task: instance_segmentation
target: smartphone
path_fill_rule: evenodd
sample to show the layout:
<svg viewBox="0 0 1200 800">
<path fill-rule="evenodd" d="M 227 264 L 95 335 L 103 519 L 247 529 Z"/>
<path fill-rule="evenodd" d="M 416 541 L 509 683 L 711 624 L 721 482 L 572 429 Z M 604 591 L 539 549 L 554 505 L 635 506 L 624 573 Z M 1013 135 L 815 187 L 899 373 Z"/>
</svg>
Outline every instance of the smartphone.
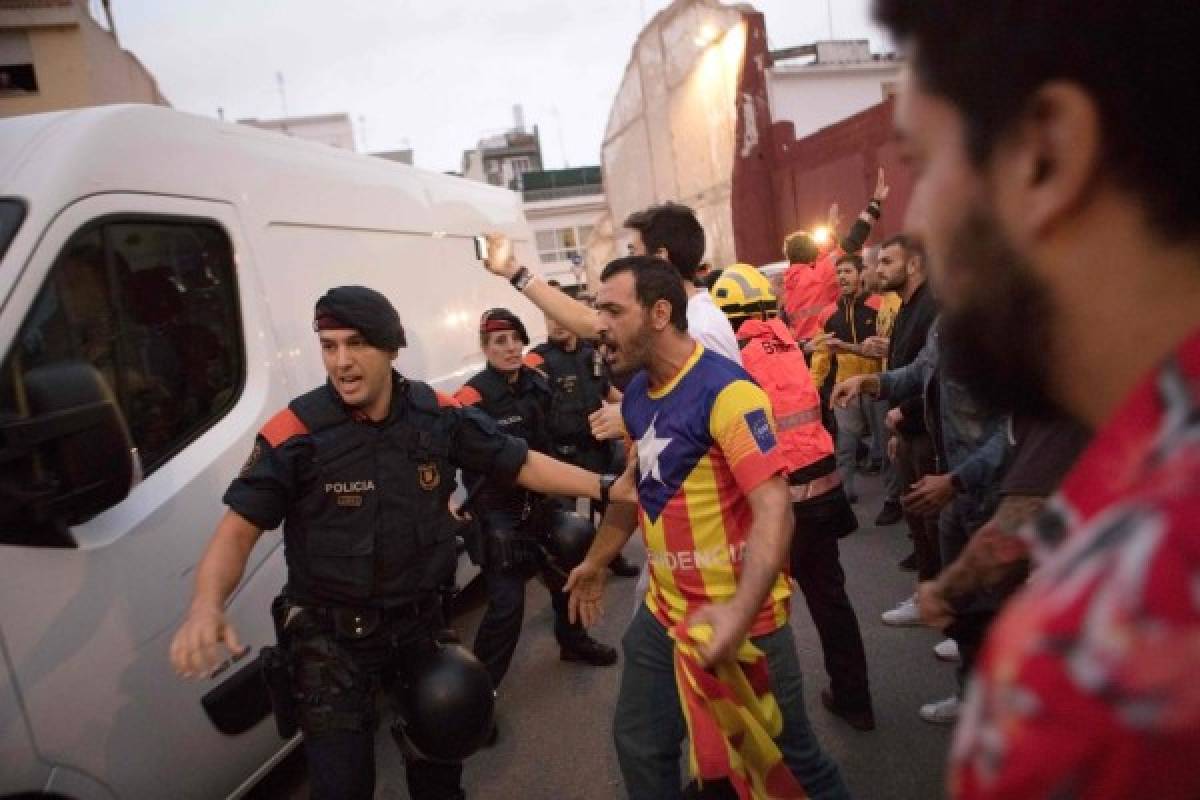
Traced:
<svg viewBox="0 0 1200 800">
<path fill-rule="evenodd" d="M 489 256 L 489 251 L 487 239 L 484 235 L 473 236 L 476 258 L 481 261 L 486 261 Z"/>
</svg>

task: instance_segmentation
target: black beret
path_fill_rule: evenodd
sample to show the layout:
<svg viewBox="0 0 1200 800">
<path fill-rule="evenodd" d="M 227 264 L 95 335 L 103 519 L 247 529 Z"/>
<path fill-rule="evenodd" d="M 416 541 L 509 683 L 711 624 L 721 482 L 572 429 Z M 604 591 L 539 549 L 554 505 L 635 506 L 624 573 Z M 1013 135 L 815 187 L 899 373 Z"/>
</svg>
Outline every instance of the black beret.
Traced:
<svg viewBox="0 0 1200 800">
<path fill-rule="evenodd" d="M 393 351 L 406 346 L 405 336 L 398 313 L 389 300 L 378 291 L 362 286 L 342 286 L 331 289 L 317 301 L 314 313 L 314 331 L 350 328 L 358 331 L 370 345 L 382 350 Z"/>
</svg>

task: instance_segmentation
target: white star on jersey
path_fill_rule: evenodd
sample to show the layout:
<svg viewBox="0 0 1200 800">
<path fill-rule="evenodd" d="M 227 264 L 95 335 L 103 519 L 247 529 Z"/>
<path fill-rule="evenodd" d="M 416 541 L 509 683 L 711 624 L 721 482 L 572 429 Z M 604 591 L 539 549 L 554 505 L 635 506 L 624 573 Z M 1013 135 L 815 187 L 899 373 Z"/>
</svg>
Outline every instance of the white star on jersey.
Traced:
<svg viewBox="0 0 1200 800">
<path fill-rule="evenodd" d="M 640 472 L 643 480 L 648 477 L 663 482 L 660 470 L 659 457 L 663 451 L 667 448 L 672 440 L 668 438 L 658 438 L 655 429 L 657 414 L 643 435 L 637 442 L 637 447 Z"/>
</svg>

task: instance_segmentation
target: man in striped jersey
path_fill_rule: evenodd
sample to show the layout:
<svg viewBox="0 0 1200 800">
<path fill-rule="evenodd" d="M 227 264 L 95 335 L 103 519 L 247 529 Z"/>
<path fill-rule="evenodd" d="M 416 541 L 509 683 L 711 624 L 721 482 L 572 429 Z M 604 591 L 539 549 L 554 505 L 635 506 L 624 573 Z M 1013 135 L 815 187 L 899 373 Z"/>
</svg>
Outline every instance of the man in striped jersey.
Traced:
<svg viewBox="0 0 1200 800">
<path fill-rule="evenodd" d="M 568 580 L 571 610 L 590 625 L 599 615 L 607 564 L 640 522 L 650 563 L 650 588 L 622 641 L 625 657 L 614 727 L 617 753 L 630 798 L 680 798 L 679 755 L 685 734 L 692 738 L 693 762 L 715 755 L 719 763 L 702 778 L 725 777 L 737 785 L 745 738 L 698 718 L 698 708 L 715 707 L 712 694 L 699 696 L 677 681 L 681 651 L 694 645 L 701 667 L 719 673 L 745 654 L 747 639 L 765 659 L 769 683 L 764 703 L 783 724 L 770 732 L 782 762 L 767 765 L 765 782 L 797 780 L 812 798 L 847 797 L 838 769 L 820 750 L 804 712 L 800 672 L 788 617 L 789 584 L 783 572 L 792 530 L 785 463 L 777 445 L 769 400 L 740 366 L 707 350 L 687 335 L 686 298 L 678 274 L 663 260 L 638 255 L 614 261 L 603 272 L 597 300 L 601 337 L 615 373 L 639 372 L 630 383 L 622 403 L 623 422 L 635 446 L 639 505 L 611 508 L 587 558 Z M 711 628 L 707 639 L 692 636 L 701 625 Z"/>
</svg>

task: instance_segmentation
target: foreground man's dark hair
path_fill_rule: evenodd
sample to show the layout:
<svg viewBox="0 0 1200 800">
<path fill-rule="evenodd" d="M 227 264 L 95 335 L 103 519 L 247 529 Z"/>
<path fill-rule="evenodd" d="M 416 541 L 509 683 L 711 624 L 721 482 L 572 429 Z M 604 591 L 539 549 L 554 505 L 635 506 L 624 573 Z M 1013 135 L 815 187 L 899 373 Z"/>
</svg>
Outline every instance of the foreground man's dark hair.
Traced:
<svg viewBox="0 0 1200 800">
<path fill-rule="evenodd" d="M 1196 157 L 1195 131 L 1172 110 L 1200 108 L 1200 3 L 1150 0 L 875 0 L 874 15 L 901 43 L 912 48 L 912 67 L 923 90 L 947 99 L 964 117 L 969 155 L 981 165 L 1021 118 L 1036 111 L 1029 104 L 1039 87 L 1057 79 L 1078 84 L 1093 98 L 1099 113 L 1106 176 L 1142 198 L 1151 224 L 1171 239 L 1200 239 L 1200 217 L 1195 208 L 1196 187 L 1200 184 L 1200 158 Z"/>
</svg>

